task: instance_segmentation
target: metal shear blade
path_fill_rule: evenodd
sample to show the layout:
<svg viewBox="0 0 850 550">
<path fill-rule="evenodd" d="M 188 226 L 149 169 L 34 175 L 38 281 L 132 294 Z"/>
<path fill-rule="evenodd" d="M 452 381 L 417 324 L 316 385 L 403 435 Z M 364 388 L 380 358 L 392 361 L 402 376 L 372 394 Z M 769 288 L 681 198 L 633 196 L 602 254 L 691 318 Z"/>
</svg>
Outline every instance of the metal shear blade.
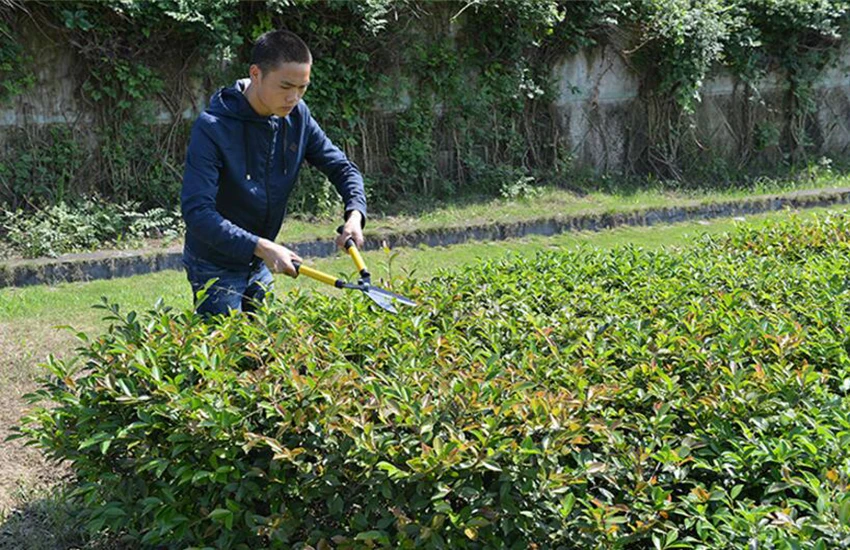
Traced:
<svg viewBox="0 0 850 550">
<path fill-rule="evenodd" d="M 362 291 L 380 307 L 385 310 L 389 311 L 393 313 L 398 313 L 394 303 L 399 303 L 410 306 L 416 306 L 417 304 L 411 300 L 402 296 L 371 285 L 366 282 L 362 281 L 358 284 L 345 284 L 343 287 Z"/>
<path fill-rule="evenodd" d="M 409 299 L 394 293 L 375 287 L 369 287 L 365 292 L 369 297 L 381 307 L 386 310 L 396 313 L 395 302 L 410 306 L 416 306 L 416 303 Z"/>
</svg>

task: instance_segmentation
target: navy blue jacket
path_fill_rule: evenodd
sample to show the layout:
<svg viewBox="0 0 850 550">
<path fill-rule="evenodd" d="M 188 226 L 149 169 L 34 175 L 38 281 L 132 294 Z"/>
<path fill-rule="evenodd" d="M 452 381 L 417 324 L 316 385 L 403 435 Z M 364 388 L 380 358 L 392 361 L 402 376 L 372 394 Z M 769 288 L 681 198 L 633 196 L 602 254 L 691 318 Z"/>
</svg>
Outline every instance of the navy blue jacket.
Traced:
<svg viewBox="0 0 850 550">
<path fill-rule="evenodd" d="M 303 160 L 322 171 L 334 185 L 343 199 L 346 213 L 356 209 L 366 216 L 366 203 L 362 176 L 357 167 L 326 136 L 302 100 L 286 117 L 257 115 L 242 92 L 250 81 L 244 78 L 231 87 L 221 89 L 212 96 L 210 104 L 193 125 L 187 155 L 181 196 L 182 212 L 186 225 L 185 245 L 194 255 L 225 268 L 242 270 L 256 263 L 253 252 L 260 237 L 275 240 L 286 212 L 286 205 Z"/>
</svg>

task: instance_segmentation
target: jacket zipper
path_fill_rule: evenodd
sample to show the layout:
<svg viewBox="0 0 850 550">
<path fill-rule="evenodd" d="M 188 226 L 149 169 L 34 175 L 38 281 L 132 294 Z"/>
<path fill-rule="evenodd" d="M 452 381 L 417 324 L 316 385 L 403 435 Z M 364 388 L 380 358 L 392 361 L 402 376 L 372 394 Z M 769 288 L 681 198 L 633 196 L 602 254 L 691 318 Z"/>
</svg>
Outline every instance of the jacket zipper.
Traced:
<svg viewBox="0 0 850 550">
<path fill-rule="evenodd" d="M 287 175 L 287 166 L 286 162 L 287 148 L 287 123 L 285 118 L 281 119 L 282 123 L 283 144 L 282 153 L 282 161 L 283 165 L 284 175 Z"/>
<path fill-rule="evenodd" d="M 264 229 L 268 231 L 268 227 L 270 216 L 270 211 L 271 201 L 269 184 L 270 172 L 270 164 L 274 149 L 274 123 L 271 119 L 269 122 L 270 135 L 269 148 L 266 159 L 265 175 L 264 179 L 266 195 L 266 214 L 264 224 Z"/>
</svg>

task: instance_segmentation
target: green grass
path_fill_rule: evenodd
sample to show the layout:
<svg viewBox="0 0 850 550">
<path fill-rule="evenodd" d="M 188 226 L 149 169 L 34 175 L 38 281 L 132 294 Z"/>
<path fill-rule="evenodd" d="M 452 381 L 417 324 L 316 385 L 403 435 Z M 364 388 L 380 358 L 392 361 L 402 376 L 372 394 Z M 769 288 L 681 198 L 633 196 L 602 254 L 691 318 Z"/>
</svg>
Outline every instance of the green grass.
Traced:
<svg viewBox="0 0 850 550">
<path fill-rule="evenodd" d="M 77 548 L 92 548 L 92 546 L 85 546 L 86 542 L 85 532 L 74 517 L 74 508 L 65 497 L 57 492 L 40 489 L 19 496 L 20 501 L 27 503 L 24 507 L 17 509 L 14 515 L 8 517 L 1 524 L 0 548 L 25 548 L 29 550 L 51 550 Z M 4 546 L 4 542 L 8 542 L 11 546 Z"/>
<path fill-rule="evenodd" d="M 815 171 L 783 179 L 762 179 L 732 187 L 705 186 L 701 188 L 687 188 L 675 183 L 598 177 L 581 184 L 581 188 L 567 189 L 551 186 L 535 188 L 536 195 L 518 199 L 505 199 L 479 196 L 453 197 L 450 202 L 418 197 L 400 201 L 380 211 L 372 210 L 366 229 L 367 234 L 378 236 L 389 233 L 447 228 L 494 223 L 511 223 L 551 217 L 629 211 L 657 207 L 686 206 L 709 202 L 727 201 L 762 195 L 814 189 L 832 189 L 850 186 L 850 172 L 825 170 Z M 286 243 L 329 239 L 335 235 L 335 230 L 342 220 L 337 213 L 321 217 L 306 217 L 294 212 L 286 220 L 277 237 L 278 242 Z M 175 238 L 147 241 L 147 248 L 164 248 L 174 244 Z"/>
<path fill-rule="evenodd" d="M 587 192 L 577 192 L 555 187 L 541 187 L 539 195 L 518 200 L 473 197 L 445 202 L 424 202 L 420 200 L 410 204 L 401 203 L 388 213 L 370 214 L 366 233 L 378 234 L 402 231 L 424 230 L 443 227 L 456 227 L 497 222 L 508 222 L 591 213 L 614 212 L 656 207 L 685 206 L 708 202 L 726 201 L 756 196 L 801 190 L 837 188 L 850 186 L 850 174 L 836 175 L 828 171 L 826 175 L 798 179 L 760 180 L 744 188 L 714 189 L 710 188 L 694 189 L 675 187 L 665 183 L 645 184 L 623 183 L 604 180 L 591 183 Z M 328 238 L 340 222 L 338 217 L 304 219 L 296 215 L 287 218 L 277 239 L 281 242 L 305 241 Z"/>
<path fill-rule="evenodd" d="M 551 237 L 533 236 L 518 240 L 494 242 L 475 242 L 449 247 L 425 248 L 399 248 L 389 254 L 383 251 L 366 252 L 364 256 L 375 281 L 393 276 L 431 277 L 440 271 L 480 260 L 491 259 L 510 253 L 530 255 L 547 248 L 590 246 L 609 248 L 629 243 L 642 247 L 685 246 L 703 233 L 715 234 L 732 230 L 738 222 L 729 218 L 708 221 L 646 227 L 624 227 L 601 232 L 566 233 Z M 90 308 L 104 296 L 128 310 L 148 308 L 160 297 L 168 304 L 180 308 L 188 307 L 190 300 L 188 284 L 182 271 L 166 271 L 160 273 L 110 280 L 0 290 L 0 323 L 26 320 L 44 326 L 70 323 L 84 330 L 96 326 L 101 312 Z M 348 257 L 341 254 L 334 258 L 307 260 L 307 264 L 330 273 L 354 277 L 354 266 Z M 296 282 L 286 276 L 277 276 L 276 281 L 278 291 L 286 291 L 295 285 L 336 293 L 340 293 L 301 276 Z M 766 223 L 788 216 L 784 211 L 748 217 L 748 223 Z M 829 211 L 844 211 L 845 205 L 804 211 L 799 216 L 810 216 Z"/>
</svg>

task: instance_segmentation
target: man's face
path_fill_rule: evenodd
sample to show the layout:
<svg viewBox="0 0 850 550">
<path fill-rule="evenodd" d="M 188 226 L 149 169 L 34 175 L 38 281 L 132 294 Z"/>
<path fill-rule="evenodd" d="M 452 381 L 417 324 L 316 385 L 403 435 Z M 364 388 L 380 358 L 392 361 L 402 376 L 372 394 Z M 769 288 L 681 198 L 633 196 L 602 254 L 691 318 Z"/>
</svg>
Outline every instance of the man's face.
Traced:
<svg viewBox="0 0 850 550">
<path fill-rule="evenodd" d="M 258 113 L 264 116 L 276 115 L 282 117 L 287 116 L 295 107 L 303 96 L 310 82 L 311 63 L 283 63 L 273 70 L 264 72 L 256 65 L 251 65 L 249 72 L 252 82 L 252 86 L 256 86 L 259 107 L 265 112 Z"/>
</svg>

